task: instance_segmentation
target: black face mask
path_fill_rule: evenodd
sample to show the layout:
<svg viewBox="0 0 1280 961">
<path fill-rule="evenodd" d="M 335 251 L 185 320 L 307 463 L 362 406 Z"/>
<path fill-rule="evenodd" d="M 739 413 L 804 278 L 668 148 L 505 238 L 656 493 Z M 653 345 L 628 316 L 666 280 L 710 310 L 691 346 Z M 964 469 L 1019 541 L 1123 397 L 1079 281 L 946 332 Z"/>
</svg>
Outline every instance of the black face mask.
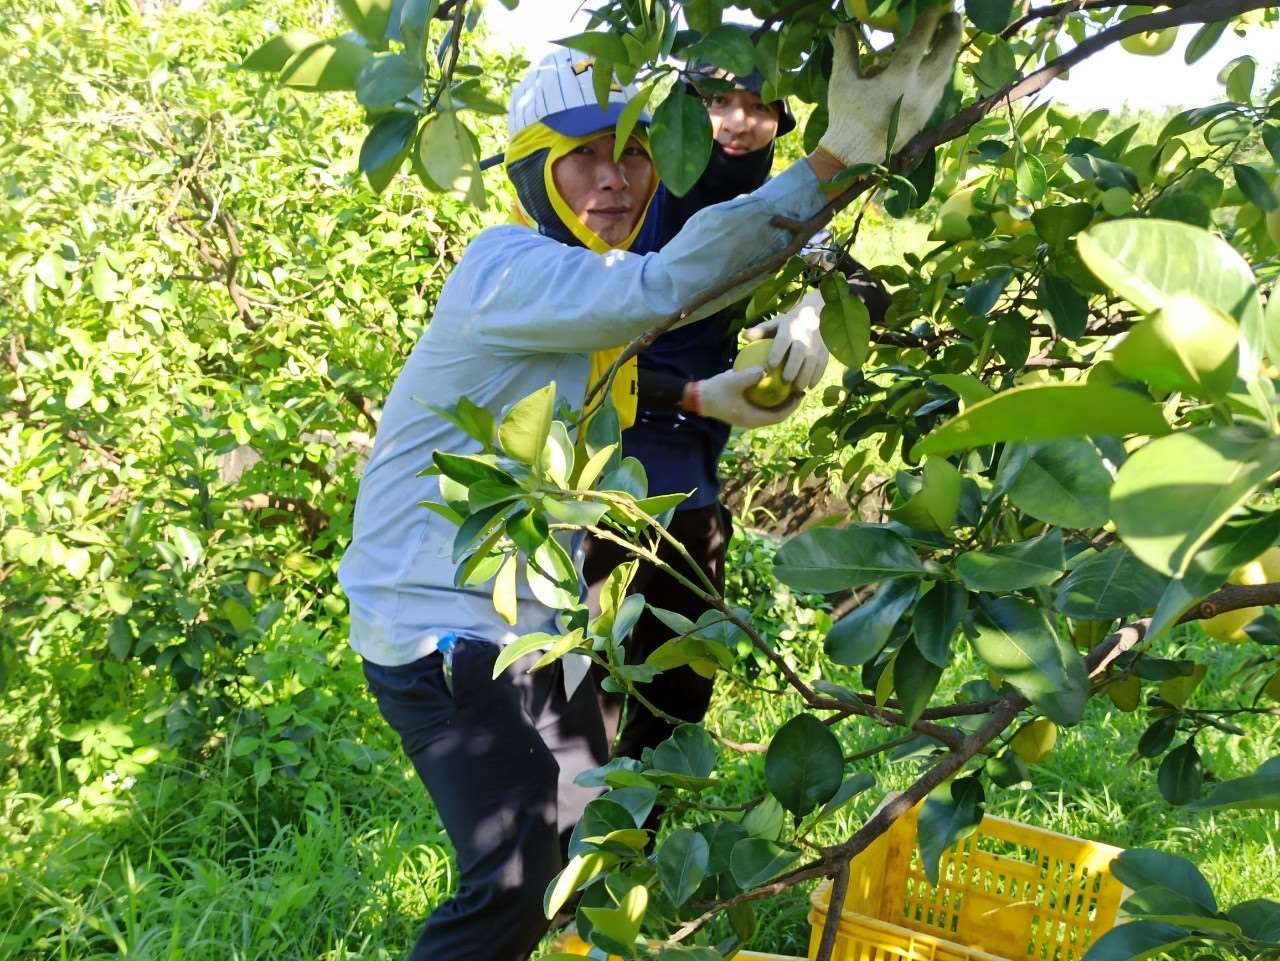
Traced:
<svg viewBox="0 0 1280 961">
<path fill-rule="evenodd" d="M 719 202 L 754 191 L 765 183 L 769 176 L 774 157 L 775 141 L 771 140 L 765 147 L 747 154 L 730 157 L 719 142 L 713 142 L 711 155 L 705 176 L 707 185 L 718 199 L 712 202 Z"/>
</svg>

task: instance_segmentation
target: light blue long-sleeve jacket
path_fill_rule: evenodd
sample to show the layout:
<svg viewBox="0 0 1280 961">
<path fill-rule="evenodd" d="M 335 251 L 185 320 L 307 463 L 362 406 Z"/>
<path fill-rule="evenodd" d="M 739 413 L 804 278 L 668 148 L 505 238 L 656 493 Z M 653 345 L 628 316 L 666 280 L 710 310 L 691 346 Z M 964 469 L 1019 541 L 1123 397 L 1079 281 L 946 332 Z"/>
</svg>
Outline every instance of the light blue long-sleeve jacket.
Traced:
<svg viewBox="0 0 1280 961">
<path fill-rule="evenodd" d="M 801 221 L 815 214 L 826 200 L 808 163 L 800 161 L 753 193 L 701 211 L 662 251 L 641 255 L 616 250 L 605 255 L 566 245 L 519 226 L 487 228 L 471 242 L 443 288 L 431 324 L 415 348 L 387 400 L 357 498 L 352 541 L 342 561 L 338 577 L 351 603 L 351 645 L 363 658 L 386 667 L 409 663 L 434 651 L 439 638 L 449 633 L 507 643 L 528 632 L 552 630 L 556 613 L 533 598 L 521 577 L 517 624 L 508 625 L 493 609 L 489 588 L 455 588 L 451 548 L 457 527 L 418 504 L 439 498 L 437 478 L 417 475 L 432 462 L 433 450 L 474 454 L 480 445 L 428 408 L 452 406 L 463 395 L 497 415 L 507 406 L 554 381 L 561 399 L 579 408 L 587 386 L 591 351 L 624 345 L 730 275 L 784 248 L 792 234 L 769 224 L 775 214 Z"/>
</svg>

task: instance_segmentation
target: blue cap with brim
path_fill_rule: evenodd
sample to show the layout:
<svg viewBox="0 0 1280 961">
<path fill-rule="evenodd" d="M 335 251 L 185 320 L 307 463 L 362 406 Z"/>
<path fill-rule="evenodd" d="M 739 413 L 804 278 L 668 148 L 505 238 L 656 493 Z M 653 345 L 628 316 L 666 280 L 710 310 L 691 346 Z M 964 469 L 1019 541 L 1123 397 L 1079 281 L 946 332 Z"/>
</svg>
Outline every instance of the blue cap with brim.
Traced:
<svg viewBox="0 0 1280 961">
<path fill-rule="evenodd" d="M 561 134 L 572 137 L 580 137 L 613 129 L 625 109 L 626 105 L 612 100 L 603 111 L 595 104 L 575 107 L 547 115 L 540 119 L 542 123 Z M 648 113 L 643 111 L 637 123 L 647 124 L 649 120 Z"/>
</svg>

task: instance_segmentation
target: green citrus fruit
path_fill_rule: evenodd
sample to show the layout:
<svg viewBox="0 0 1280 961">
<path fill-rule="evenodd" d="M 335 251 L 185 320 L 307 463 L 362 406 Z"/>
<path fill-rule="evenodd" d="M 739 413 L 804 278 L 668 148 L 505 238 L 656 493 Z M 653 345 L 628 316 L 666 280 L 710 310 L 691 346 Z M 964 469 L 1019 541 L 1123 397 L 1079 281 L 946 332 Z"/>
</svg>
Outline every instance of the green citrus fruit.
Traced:
<svg viewBox="0 0 1280 961">
<path fill-rule="evenodd" d="M 766 339 L 751 342 L 741 349 L 734 363 L 734 369 L 740 370 L 750 367 L 760 366 L 765 368 L 765 373 L 757 384 L 745 391 L 746 398 L 757 406 L 768 409 L 779 407 L 789 399 L 792 393 L 792 385 L 782 378 L 779 370 L 767 366 L 768 355 L 773 345 L 773 339 Z"/>
<path fill-rule="evenodd" d="M 1176 41 L 1178 32 L 1177 27 L 1173 27 L 1154 31 L 1147 31 L 1127 37 L 1120 41 L 1121 47 L 1131 53 L 1144 56 L 1159 56 L 1170 50 Z"/>
<path fill-rule="evenodd" d="M 900 23 L 900 18 L 896 9 L 873 16 L 869 9 L 869 0 L 844 0 L 844 6 L 847 14 L 867 26 L 877 30 L 892 32 L 896 32 Z"/>
<path fill-rule="evenodd" d="M 1141 694 L 1141 683 L 1137 675 L 1127 675 L 1126 677 L 1107 687 L 1107 694 L 1118 710 L 1127 713 L 1136 710 L 1140 702 Z"/>
<path fill-rule="evenodd" d="M 1050 754 L 1056 743 L 1057 725 L 1049 719 L 1041 717 L 1034 720 L 1023 726 L 1011 739 L 1010 748 L 1028 764 L 1040 763 Z"/>
<path fill-rule="evenodd" d="M 1181 293 L 1173 296 L 1158 310 L 1137 323 L 1114 351 L 1112 360 L 1116 368 L 1126 375 L 1143 381 L 1160 390 L 1175 390 L 1213 397 L 1221 396 L 1228 391 L 1236 378 L 1238 329 L 1236 322 L 1216 308 L 1189 294 Z"/>
</svg>

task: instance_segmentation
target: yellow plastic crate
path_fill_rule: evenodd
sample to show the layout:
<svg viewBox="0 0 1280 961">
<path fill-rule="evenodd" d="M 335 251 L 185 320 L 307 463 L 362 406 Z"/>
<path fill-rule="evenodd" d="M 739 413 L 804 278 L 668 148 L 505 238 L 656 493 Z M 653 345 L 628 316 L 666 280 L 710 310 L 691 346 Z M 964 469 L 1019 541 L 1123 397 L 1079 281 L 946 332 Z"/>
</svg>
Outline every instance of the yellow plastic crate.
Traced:
<svg viewBox="0 0 1280 961">
<path fill-rule="evenodd" d="M 1109 865 L 1122 849 L 991 816 L 985 817 L 975 833 L 943 854 L 936 888 L 925 877 L 916 844 L 918 805 L 853 860 L 832 961 L 1079 961 L 1092 943 L 1114 924 L 1126 888 L 1110 874 Z M 815 957 L 828 912 L 831 886 L 828 880 L 812 894 L 810 957 Z"/>
</svg>

